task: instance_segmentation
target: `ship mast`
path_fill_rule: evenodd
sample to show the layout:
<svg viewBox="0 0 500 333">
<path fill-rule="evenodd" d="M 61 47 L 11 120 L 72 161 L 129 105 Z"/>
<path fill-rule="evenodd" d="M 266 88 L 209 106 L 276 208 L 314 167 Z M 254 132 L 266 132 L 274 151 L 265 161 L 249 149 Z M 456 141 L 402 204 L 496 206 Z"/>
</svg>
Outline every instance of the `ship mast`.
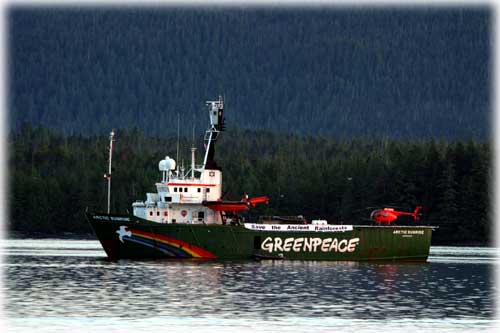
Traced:
<svg viewBox="0 0 500 333">
<path fill-rule="evenodd" d="M 176 178 L 181 178 L 179 174 L 179 166 L 180 168 L 179 158 L 180 132 L 180 115 L 181 114 L 177 113 L 177 145 L 176 160 L 177 164 L 176 173 Z"/>
<path fill-rule="evenodd" d="M 195 153 L 196 149 L 195 144 L 195 126 L 193 122 L 192 144 L 191 151 L 191 178 L 194 179 L 195 177 Z"/>
<path fill-rule="evenodd" d="M 110 214 L 110 204 L 111 188 L 111 184 L 112 164 L 112 156 L 114 137 L 115 133 L 113 128 L 110 134 L 109 153 L 108 169 L 108 173 L 104 175 L 105 179 L 106 177 L 108 181 L 107 196 L 107 213 Z"/>
<path fill-rule="evenodd" d="M 208 106 L 210 119 L 210 128 L 206 130 L 204 139 L 206 147 L 206 150 L 202 168 L 202 170 L 209 169 L 218 169 L 217 165 L 214 160 L 215 143 L 217 139 L 220 132 L 225 130 L 224 117 L 223 118 L 224 104 L 223 96 L 219 96 L 219 100 L 215 101 L 207 101 L 206 104 Z"/>
</svg>

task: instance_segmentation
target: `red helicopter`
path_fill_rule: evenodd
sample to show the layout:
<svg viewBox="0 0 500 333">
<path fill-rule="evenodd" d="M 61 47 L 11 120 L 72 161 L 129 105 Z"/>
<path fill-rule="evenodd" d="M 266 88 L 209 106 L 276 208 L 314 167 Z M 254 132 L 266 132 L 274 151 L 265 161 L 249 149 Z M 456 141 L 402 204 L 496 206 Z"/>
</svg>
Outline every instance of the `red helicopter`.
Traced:
<svg viewBox="0 0 500 333">
<path fill-rule="evenodd" d="M 370 219 L 374 221 L 378 225 L 385 224 L 389 225 L 395 221 L 400 215 L 407 216 L 411 216 L 416 221 L 419 215 L 418 214 L 422 207 L 423 206 L 417 206 L 414 212 L 397 211 L 393 208 L 387 208 L 377 209 L 371 212 Z"/>
</svg>

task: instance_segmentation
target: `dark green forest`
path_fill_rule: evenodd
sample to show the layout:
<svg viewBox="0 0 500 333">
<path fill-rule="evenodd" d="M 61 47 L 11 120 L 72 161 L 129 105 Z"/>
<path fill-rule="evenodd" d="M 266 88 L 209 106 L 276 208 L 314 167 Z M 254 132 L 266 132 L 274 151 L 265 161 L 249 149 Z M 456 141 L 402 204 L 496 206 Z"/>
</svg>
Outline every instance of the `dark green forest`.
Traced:
<svg viewBox="0 0 500 333">
<path fill-rule="evenodd" d="M 487 6 L 468 7 L 348 8 L 341 7 L 307 8 L 244 8 L 236 7 L 192 8 L 120 8 L 39 7 L 11 6 L 7 12 L 9 73 L 8 90 L 10 127 L 17 130 L 25 123 L 47 127 L 69 135 L 104 135 L 111 128 L 138 128 L 148 135 L 167 137 L 175 135 L 176 129 L 171 120 L 180 112 L 183 121 L 196 123 L 197 128 L 204 128 L 205 120 L 195 116 L 205 100 L 225 95 L 228 125 L 249 129 L 264 129 L 276 132 L 349 139 L 356 137 L 422 138 L 489 140 L 491 70 L 492 9 Z"/>
<path fill-rule="evenodd" d="M 256 210 L 254 214 L 304 215 L 307 219 L 324 218 L 331 223 L 356 223 L 369 216 L 369 206 L 397 205 L 412 211 L 416 205 L 424 205 L 423 223 L 440 227 L 433 236 L 433 244 L 486 244 L 492 241 L 492 227 L 489 214 L 491 160 L 490 145 L 471 140 L 466 142 L 451 142 L 428 140 L 368 140 L 356 139 L 340 141 L 329 138 L 277 134 L 265 131 L 233 130 L 225 132 L 216 149 L 216 157 L 223 170 L 225 198 L 239 200 L 245 192 L 251 196 L 268 195 L 272 201 L 269 206 Z M 84 210 L 105 211 L 106 184 L 103 178 L 107 165 L 107 136 L 65 136 L 41 127 L 26 126 L 11 135 L 9 142 L 10 186 L 10 230 L 30 235 L 74 233 L 89 234 L 91 230 L 84 218 Z M 167 155 L 176 156 L 176 139 L 148 137 L 138 129 L 118 132 L 114 159 L 112 195 L 112 211 L 126 213 L 133 201 L 145 198 L 145 192 L 155 191 L 154 183 L 160 180 L 157 162 Z M 182 139 L 180 163 L 189 163 L 188 150 L 192 140 Z"/>
</svg>

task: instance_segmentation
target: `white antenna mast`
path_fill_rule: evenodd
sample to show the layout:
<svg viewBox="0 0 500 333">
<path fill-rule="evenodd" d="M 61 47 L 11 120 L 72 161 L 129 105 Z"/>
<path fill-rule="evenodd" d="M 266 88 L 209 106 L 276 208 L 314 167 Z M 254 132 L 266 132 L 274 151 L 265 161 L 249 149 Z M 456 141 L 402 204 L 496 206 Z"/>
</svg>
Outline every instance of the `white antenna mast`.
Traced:
<svg viewBox="0 0 500 333">
<path fill-rule="evenodd" d="M 192 136 L 192 145 L 194 148 L 195 144 L 195 119 L 193 114 L 193 121 Z"/>
<path fill-rule="evenodd" d="M 178 164 L 179 158 L 179 149 L 180 131 L 180 115 L 178 112 L 177 117 L 178 119 L 177 123 L 178 127 L 177 136 L 177 151 L 176 155 L 177 169 L 177 177 L 179 177 L 179 162 Z"/>
<path fill-rule="evenodd" d="M 191 178 L 194 179 L 195 175 L 195 150 L 196 152 L 195 143 L 195 130 L 194 119 L 193 121 L 193 129 L 192 138 L 191 157 Z"/>
<path fill-rule="evenodd" d="M 107 213 L 110 214 L 110 206 L 111 186 L 112 165 L 112 156 L 114 137 L 115 133 L 113 128 L 110 134 L 109 153 L 108 173 L 103 176 L 107 178 L 108 182 L 107 197 Z"/>
</svg>

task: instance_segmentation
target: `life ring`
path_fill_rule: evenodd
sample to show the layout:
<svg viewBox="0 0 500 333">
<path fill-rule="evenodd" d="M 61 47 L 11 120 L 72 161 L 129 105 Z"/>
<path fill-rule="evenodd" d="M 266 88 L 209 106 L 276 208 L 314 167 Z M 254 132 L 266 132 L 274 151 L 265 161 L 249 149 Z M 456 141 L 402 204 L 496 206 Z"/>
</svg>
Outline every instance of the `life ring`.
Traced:
<svg viewBox="0 0 500 333">
<path fill-rule="evenodd" d="M 181 213 L 181 214 L 184 218 L 187 214 L 187 211 L 186 210 L 182 210 Z"/>
</svg>

